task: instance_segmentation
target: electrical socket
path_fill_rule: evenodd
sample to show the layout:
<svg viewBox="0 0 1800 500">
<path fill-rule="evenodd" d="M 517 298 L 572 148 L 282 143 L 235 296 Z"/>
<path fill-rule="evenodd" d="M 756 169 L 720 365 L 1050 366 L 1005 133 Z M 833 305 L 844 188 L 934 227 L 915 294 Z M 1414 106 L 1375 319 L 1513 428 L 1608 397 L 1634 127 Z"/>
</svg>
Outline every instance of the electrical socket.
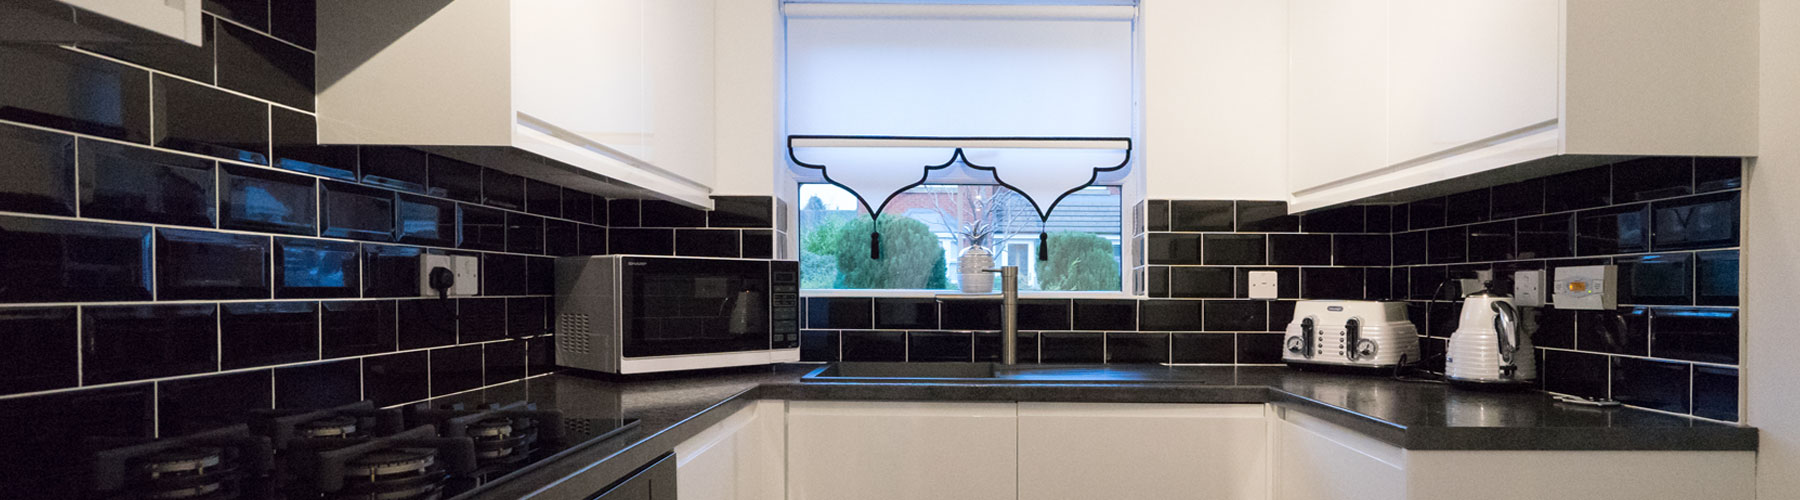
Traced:
<svg viewBox="0 0 1800 500">
<path fill-rule="evenodd" d="M 447 295 L 457 297 L 478 296 L 480 288 L 479 260 L 476 256 L 425 254 L 420 257 L 419 280 L 420 296 L 429 297 L 438 297 L 438 292 L 431 288 L 429 276 L 432 270 L 440 267 L 450 269 L 454 276 L 454 283 Z"/>
<path fill-rule="evenodd" d="M 1523 270 L 1514 273 L 1514 296 L 1513 301 L 1514 305 L 1522 307 L 1541 307 L 1545 305 L 1545 272 L 1541 270 Z"/>
</svg>

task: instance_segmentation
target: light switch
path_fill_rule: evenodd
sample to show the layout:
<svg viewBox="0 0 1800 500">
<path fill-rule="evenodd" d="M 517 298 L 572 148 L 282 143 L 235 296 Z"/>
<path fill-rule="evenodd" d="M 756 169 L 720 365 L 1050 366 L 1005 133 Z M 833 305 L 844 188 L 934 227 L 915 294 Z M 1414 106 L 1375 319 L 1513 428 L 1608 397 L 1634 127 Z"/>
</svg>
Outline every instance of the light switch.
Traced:
<svg viewBox="0 0 1800 500">
<path fill-rule="evenodd" d="M 1248 293 L 1250 299 L 1273 299 L 1278 297 L 1278 273 L 1274 271 L 1250 271 L 1248 275 Z"/>
</svg>

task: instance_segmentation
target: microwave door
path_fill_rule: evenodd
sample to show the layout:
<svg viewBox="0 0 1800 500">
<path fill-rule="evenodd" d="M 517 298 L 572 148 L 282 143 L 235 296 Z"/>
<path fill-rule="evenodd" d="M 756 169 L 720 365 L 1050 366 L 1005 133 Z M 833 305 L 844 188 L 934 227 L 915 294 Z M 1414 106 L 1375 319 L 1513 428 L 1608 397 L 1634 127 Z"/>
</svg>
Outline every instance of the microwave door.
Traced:
<svg viewBox="0 0 1800 500">
<path fill-rule="evenodd" d="M 767 266 L 752 261 L 655 259 L 642 258 L 626 261 L 621 282 L 623 325 L 623 348 L 625 357 L 640 357 L 730 352 L 768 349 L 768 321 Z"/>
</svg>

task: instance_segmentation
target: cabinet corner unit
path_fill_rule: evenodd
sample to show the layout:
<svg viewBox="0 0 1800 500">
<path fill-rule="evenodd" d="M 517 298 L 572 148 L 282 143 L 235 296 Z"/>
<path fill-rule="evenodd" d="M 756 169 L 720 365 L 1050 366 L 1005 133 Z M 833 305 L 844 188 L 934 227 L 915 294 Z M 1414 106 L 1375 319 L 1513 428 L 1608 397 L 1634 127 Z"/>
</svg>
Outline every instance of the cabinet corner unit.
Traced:
<svg viewBox="0 0 1800 500">
<path fill-rule="evenodd" d="M 1754 156 L 1756 151 L 1757 36 L 1746 27 L 1757 24 L 1755 0 L 1684 1 L 1508 0 L 1433 1 L 1429 0 L 1290 0 L 1289 24 L 1288 155 L 1291 211 L 1305 211 L 1556 156 Z"/>
<path fill-rule="evenodd" d="M 515 172 L 552 181 L 602 177 L 652 191 L 676 201 L 709 208 L 713 176 L 714 92 L 714 0 L 440 0 L 397 2 L 326 0 L 318 8 L 318 85 L 319 137 L 322 143 L 463 147 L 515 148 L 574 167 L 540 172 Z"/>
</svg>

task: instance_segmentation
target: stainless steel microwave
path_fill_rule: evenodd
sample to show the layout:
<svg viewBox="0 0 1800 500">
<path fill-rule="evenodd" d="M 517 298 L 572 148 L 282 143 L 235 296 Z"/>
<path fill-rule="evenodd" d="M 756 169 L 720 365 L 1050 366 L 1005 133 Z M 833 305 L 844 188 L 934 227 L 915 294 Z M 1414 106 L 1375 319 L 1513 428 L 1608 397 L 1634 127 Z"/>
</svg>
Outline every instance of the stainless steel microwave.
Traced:
<svg viewBox="0 0 1800 500">
<path fill-rule="evenodd" d="M 778 363 L 798 360 L 799 329 L 798 262 L 718 258 L 622 256 L 580 256 L 556 260 L 556 327 L 557 365 L 616 374 L 642 373 Z"/>
</svg>

